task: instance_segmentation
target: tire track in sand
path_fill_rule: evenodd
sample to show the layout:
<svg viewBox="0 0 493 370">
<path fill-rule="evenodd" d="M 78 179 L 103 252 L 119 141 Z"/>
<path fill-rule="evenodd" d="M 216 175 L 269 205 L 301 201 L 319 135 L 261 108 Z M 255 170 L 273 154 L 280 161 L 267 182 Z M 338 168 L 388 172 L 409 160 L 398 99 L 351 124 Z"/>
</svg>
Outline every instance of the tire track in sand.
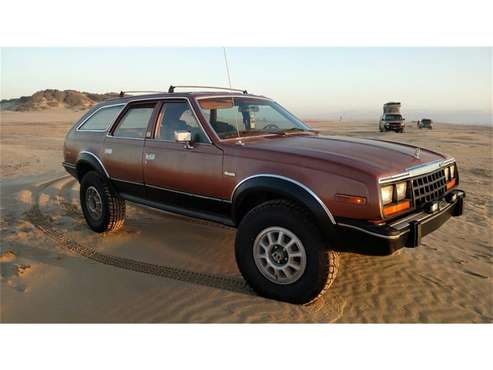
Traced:
<svg viewBox="0 0 493 370">
<path fill-rule="evenodd" d="M 73 207 L 72 203 L 66 201 L 63 194 L 69 186 L 73 185 L 74 181 L 68 176 L 64 176 L 35 185 L 37 186 L 33 190 L 33 196 L 34 204 L 27 213 L 27 217 L 30 222 L 55 242 L 58 247 L 80 255 L 97 262 L 119 268 L 194 284 L 250 295 L 256 295 L 243 279 L 223 276 L 216 274 L 197 272 L 165 265 L 154 264 L 112 255 L 100 253 L 93 248 L 87 247 L 67 237 L 66 234 L 56 229 L 53 225 L 50 218 L 42 212 L 39 204 L 40 194 L 44 189 L 61 181 L 69 179 L 67 182 L 62 184 L 58 196 L 58 202 L 67 215 L 80 217 L 81 213 Z"/>
</svg>

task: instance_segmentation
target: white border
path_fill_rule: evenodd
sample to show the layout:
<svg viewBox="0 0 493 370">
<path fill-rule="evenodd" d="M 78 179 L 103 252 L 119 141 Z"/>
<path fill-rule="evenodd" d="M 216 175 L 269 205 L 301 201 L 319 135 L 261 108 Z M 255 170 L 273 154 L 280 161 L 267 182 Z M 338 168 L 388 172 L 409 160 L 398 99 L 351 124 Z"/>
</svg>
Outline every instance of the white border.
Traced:
<svg viewBox="0 0 493 370">
<path fill-rule="evenodd" d="M 273 46 L 493 46 L 493 33 L 491 27 L 491 0 L 447 1 L 418 0 L 400 2 L 387 0 L 334 2 L 306 0 L 302 2 L 289 0 L 283 2 L 255 0 L 237 6 L 230 1 L 222 0 L 172 2 L 142 1 L 113 1 L 85 0 L 83 4 L 57 0 L 3 1 L 1 7 L 0 46 L 12 46 Z M 480 369 L 491 367 L 492 325 L 277 325 L 238 326 L 222 325 L 117 325 L 107 326 L 85 325 L 0 325 L 0 344 L 3 368 L 58 369 L 88 369 L 97 368 L 120 369 L 169 368 L 214 369 L 317 368 L 323 367 L 345 369 Z M 290 354 L 279 359 L 272 354 Z"/>
<path fill-rule="evenodd" d="M 3 1 L 1 7 L 3 17 L 0 23 L 0 45 L 9 46 L 150 46 L 274 46 L 482 46 L 493 45 L 491 25 L 492 6 L 490 0 L 449 1 L 425 0 L 404 1 L 386 0 L 350 0 L 331 2 L 322 0 L 282 1 L 251 0 L 238 6 L 233 6 L 230 0 L 160 2 L 149 0 L 132 1 L 128 0 L 115 1 L 85 0 L 83 4 L 68 4 L 63 0 L 47 0 L 43 1 L 25 0 L 21 1 Z"/>
<path fill-rule="evenodd" d="M 491 363 L 491 337 L 493 333 L 491 325 L 436 325 L 432 326 L 406 325 L 194 325 L 50 325 L 1 325 L 0 330 L 0 347 L 5 356 L 2 360 L 3 368 L 84 370 L 91 369 L 208 369 L 306 369 L 333 368 L 344 369 L 397 369 L 401 370 L 432 369 L 486 369 Z M 286 345 L 296 344 L 296 350 L 286 351 Z M 254 351 L 255 347 L 269 350 Z M 474 348 L 468 350 L 473 342 Z"/>
</svg>

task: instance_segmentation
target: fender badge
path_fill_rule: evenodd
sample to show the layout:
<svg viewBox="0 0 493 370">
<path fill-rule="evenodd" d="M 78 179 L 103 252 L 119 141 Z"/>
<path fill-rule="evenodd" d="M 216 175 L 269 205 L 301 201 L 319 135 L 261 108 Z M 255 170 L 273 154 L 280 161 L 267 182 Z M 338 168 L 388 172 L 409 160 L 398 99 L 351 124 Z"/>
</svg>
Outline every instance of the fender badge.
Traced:
<svg viewBox="0 0 493 370">
<path fill-rule="evenodd" d="M 234 177 L 237 175 L 233 172 L 224 171 L 224 175 L 227 176 Z"/>
<path fill-rule="evenodd" d="M 414 156 L 416 159 L 420 159 L 421 150 L 420 148 L 416 148 L 414 155 Z"/>
</svg>

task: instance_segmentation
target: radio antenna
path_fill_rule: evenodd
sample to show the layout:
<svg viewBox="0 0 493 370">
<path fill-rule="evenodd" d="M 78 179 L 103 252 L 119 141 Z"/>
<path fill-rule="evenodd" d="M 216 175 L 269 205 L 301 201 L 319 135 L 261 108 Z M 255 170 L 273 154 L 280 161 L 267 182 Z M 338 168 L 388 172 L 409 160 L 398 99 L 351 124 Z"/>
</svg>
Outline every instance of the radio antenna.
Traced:
<svg viewBox="0 0 493 370">
<path fill-rule="evenodd" d="M 229 67 L 227 56 L 226 49 L 227 48 L 223 47 L 223 51 L 224 55 L 226 69 L 228 82 L 229 83 L 229 87 L 230 89 L 232 85 L 231 82 Z"/>
<path fill-rule="evenodd" d="M 226 49 L 227 48 L 223 47 L 223 51 L 224 55 L 225 63 L 227 74 L 228 81 L 230 89 L 231 89 L 231 81 L 229 67 L 227 56 Z M 236 132 L 237 130 L 238 139 L 241 139 L 240 132 L 238 125 L 238 116 L 237 118 L 238 113 L 236 112 L 234 113 Z M 234 98 L 231 98 L 233 106 L 234 108 Z M 239 140 L 238 143 L 241 143 L 241 140 Z"/>
</svg>

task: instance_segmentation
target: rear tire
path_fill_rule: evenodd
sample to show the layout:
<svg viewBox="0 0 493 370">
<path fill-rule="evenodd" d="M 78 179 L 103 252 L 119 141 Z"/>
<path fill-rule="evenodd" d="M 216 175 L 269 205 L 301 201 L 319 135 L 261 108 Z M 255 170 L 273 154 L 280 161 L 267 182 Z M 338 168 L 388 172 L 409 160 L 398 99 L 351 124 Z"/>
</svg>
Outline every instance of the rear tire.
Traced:
<svg viewBox="0 0 493 370">
<path fill-rule="evenodd" d="M 291 202 L 283 200 L 273 200 L 262 204 L 251 210 L 240 223 L 236 237 L 235 252 L 236 260 L 240 271 L 251 287 L 260 295 L 265 297 L 297 304 L 306 304 L 314 301 L 322 295 L 332 284 L 335 279 L 338 268 L 338 257 L 337 253 L 328 249 L 320 232 L 313 222 L 310 214 L 303 208 Z"/>
<path fill-rule="evenodd" d="M 112 190 L 106 179 L 93 170 L 84 175 L 80 184 L 80 201 L 82 210 L 88 226 L 94 231 L 99 233 L 106 232 L 115 231 L 121 228 L 124 224 L 126 207 L 125 202 L 119 195 Z"/>
</svg>

